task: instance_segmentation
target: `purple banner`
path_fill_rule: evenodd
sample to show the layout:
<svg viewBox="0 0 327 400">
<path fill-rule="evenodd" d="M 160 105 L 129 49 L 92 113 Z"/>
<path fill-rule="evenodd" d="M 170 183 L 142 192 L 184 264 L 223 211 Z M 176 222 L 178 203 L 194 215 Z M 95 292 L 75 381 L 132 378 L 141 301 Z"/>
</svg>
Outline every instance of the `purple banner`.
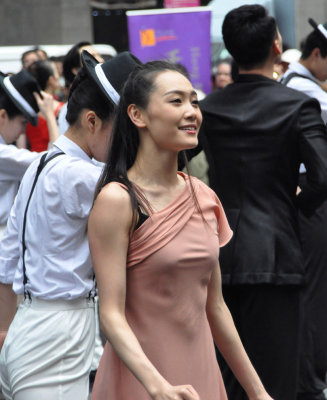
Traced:
<svg viewBox="0 0 327 400">
<path fill-rule="evenodd" d="M 205 7 L 192 8 L 131 11 L 127 12 L 129 43 L 130 51 L 138 57 L 141 61 L 145 62 L 157 59 L 167 59 L 171 61 L 183 64 L 188 70 L 193 86 L 207 94 L 211 91 L 210 73 L 211 69 L 210 36 L 210 29 L 211 11 Z"/>
</svg>

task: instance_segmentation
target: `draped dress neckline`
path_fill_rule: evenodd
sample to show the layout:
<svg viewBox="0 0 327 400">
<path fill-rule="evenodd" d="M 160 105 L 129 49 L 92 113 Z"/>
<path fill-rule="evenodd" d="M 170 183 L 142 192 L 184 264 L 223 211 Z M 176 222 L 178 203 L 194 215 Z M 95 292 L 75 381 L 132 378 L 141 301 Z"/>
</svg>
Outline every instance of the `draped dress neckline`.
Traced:
<svg viewBox="0 0 327 400">
<path fill-rule="evenodd" d="M 181 172 L 177 172 L 185 181 L 185 185 L 181 192 L 165 207 L 157 212 L 153 212 L 149 217 L 132 235 L 128 251 L 128 259 L 127 266 L 130 267 L 142 262 L 146 257 L 164 246 L 177 235 L 187 222 L 194 212 L 195 206 L 195 202 L 190 189 L 190 181 L 189 176 Z M 192 180 L 195 194 L 197 190 L 197 187 Z"/>
</svg>

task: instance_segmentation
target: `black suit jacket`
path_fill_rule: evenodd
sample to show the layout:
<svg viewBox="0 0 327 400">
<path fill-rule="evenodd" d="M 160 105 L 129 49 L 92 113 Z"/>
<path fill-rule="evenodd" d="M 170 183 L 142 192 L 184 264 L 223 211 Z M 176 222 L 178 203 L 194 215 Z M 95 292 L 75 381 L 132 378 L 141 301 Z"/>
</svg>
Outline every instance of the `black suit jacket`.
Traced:
<svg viewBox="0 0 327 400">
<path fill-rule="evenodd" d="M 234 234 L 230 243 L 222 249 L 220 258 L 223 283 L 228 284 L 262 283 L 285 284 L 301 284 L 303 280 L 304 270 L 301 248 L 298 233 L 297 208 L 300 207 L 306 214 L 310 214 L 314 209 L 327 195 L 327 139 L 326 128 L 321 118 L 319 103 L 300 92 L 295 91 L 261 75 L 244 75 L 239 76 L 238 80 L 221 91 L 214 92 L 205 98 L 200 104 L 203 115 L 203 123 L 199 137 L 209 163 L 210 184 L 221 200 Z M 296 191 L 299 175 L 299 168 L 301 161 L 305 164 L 307 171 L 307 180 L 300 195 L 296 197 Z"/>
</svg>

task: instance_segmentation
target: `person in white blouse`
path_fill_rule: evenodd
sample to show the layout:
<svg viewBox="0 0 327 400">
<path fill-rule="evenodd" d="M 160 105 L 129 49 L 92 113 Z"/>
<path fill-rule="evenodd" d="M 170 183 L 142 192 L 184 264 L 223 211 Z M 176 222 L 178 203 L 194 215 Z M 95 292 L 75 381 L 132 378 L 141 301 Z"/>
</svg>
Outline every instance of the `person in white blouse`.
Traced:
<svg viewBox="0 0 327 400">
<path fill-rule="evenodd" d="M 27 122 L 37 125 L 38 120 L 37 113 L 40 109 L 47 121 L 50 127 L 50 144 L 59 136 L 54 115 L 50 107 L 52 101 L 51 96 L 39 90 L 36 80 L 24 70 L 17 74 L 10 76 L 0 76 L 0 240 L 3 234 L 9 214 L 11 208 L 18 189 L 19 183 L 29 165 L 36 159 L 40 158 L 40 153 L 30 151 L 26 149 L 20 149 L 13 144 L 21 134 L 25 132 Z"/>
<path fill-rule="evenodd" d="M 44 160 L 43 170 L 39 161 L 33 162 L 24 176 L 8 221 L 7 229 L 0 244 L 0 347 L 3 342 L 0 358 L 1 382 L 5 399 L 28 400 L 39 398 L 48 400 L 69 399 L 88 399 L 88 378 L 91 367 L 94 343 L 94 297 L 95 286 L 87 236 L 87 222 L 101 168 L 92 163 L 92 158 L 103 162 L 106 158 L 115 105 L 119 100 L 119 93 L 130 72 L 141 62 L 127 51 L 100 65 L 86 50 L 82 55 L 83 67 L 75 80 L 70 92 L 67 117 L 70 127 L 68 131 L 56 141 Z M 25 294 L 25 299 L 15 315 L 15 298 L 16 294 Z"/>
<path fill-rule="evenodd" d="M 319 101 L 321 108 L 321 114 L 325 123 L 327 123 L 327 92 L 323 89 L 323 84 L 327 79 L 327 23 L 318 25 L 315 21 L 309 18 L 309 22 L 315 29 L 308 35 L 304 41 L 301 58 L 298 62 L 292 62 L 283 76 L 281 80 L 281 83 L 289 87 L 303 92 L 309 96 L 315 98 Z"/>
</svg>

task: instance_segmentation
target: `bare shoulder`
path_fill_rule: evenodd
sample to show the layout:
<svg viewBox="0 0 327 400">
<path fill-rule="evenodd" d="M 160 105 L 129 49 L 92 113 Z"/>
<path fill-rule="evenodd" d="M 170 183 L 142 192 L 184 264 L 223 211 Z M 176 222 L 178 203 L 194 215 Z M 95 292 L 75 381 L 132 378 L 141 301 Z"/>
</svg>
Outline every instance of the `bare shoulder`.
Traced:
<svg viewBox="0 0 327 400">
<path fill-rule="evenodd" d="M 130 196 L 125 188 L 117 182 L 112 182 L 103 187 L 98 196 L 95 203 L 99 202 L 100 203 L 106 205 L 114 206 L 123 207 L 130 204 Z"/>
<path fill-rule="evenodd" d="M 105 227 L 110 230 L 121 229 L 129 229 L 132 222 L 132 208 L 129 194 L 126 189 L 119 184 L 114 182 L 113 182 L 102 188 L 95 201 L 89 220 L 89 229 L 91 225 L 98 229 L 101 227 Z"/>
</svg>

